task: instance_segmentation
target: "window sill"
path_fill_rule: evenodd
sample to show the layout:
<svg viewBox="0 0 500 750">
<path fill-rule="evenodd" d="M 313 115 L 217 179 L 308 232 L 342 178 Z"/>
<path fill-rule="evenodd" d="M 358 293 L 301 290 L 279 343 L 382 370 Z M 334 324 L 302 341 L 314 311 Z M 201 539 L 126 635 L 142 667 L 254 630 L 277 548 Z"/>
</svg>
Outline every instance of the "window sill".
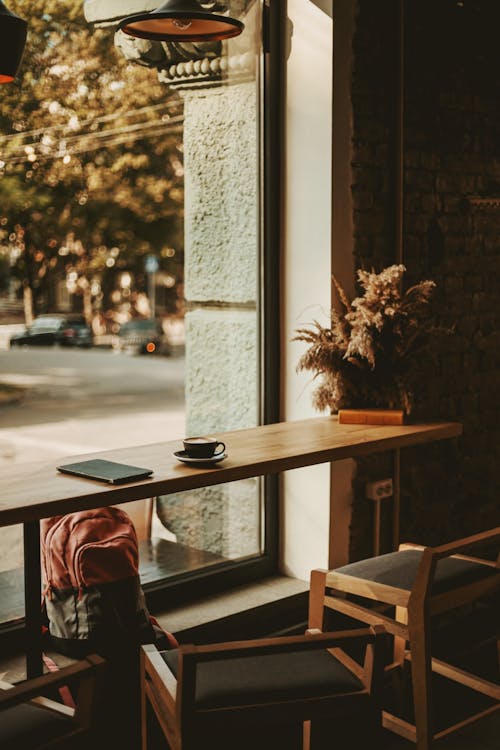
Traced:
<svg viewBox="0 0 500 750">
<path fill-rule="evenodd" d="M 266 635 L 282 633 L 304 628 L 307 616 L 307 596 L 309 587 L 307 582 L 284 576 L 275 575 L 256 582 L 236 587 L 230 590 L 198 599 L 197 601 L 161 612 L 155 612 L 155 616 L 162 627 L 175 635 L 181 643 L 192 642 L 201 643 L 222 640 L 259 637 Z"/>
</svg>

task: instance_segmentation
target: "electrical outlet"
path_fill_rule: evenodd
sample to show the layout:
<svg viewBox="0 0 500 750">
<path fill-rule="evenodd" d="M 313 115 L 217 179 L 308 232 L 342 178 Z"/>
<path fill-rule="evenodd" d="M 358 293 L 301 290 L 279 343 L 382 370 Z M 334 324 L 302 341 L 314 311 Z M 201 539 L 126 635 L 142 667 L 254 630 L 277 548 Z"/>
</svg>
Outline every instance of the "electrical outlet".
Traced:
<svg viewBox="0 0 500 750">
<path fill-rule="evenodd" d="M 393 485 L 392 478 L 389 478 L 366 483 L 365 494 L 368 499 L 375 500 L 379 500 L 391 497 L 393 494 Z"/>
</svg>

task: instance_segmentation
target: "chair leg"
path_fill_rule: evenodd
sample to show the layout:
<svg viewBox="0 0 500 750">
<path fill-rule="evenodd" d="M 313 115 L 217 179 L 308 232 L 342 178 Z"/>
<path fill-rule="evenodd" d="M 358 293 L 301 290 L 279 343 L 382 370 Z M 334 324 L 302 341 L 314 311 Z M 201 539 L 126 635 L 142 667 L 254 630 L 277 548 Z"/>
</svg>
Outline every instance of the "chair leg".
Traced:
<svg viewBox="0 0 500 750">
<path fill-rule="evenodd" d="M 141 651 L 140 658 L 140 710 L 141 732 L 141 750 L 147 750 L 147 701 L 145 687 L 145 658 L 143 653 Z"/>
<path fill-rule="evenodd" d="M 394 664 L 403 664 L 406 646 L 406 640 L 403 638 L 398 636 L 394 636 L 394 643 L 393 658 Z M 395 620 L 403 624 L 407 625 L 408 621 L 408 615 L 407 608 L 397 606 L 395 610 Z"/>
<path fill-rule="evenodd" d="M 324 626 L 324 600 L 326 584 L 326 580 L 327 570 L 311 570 L 310 581 L 310 586 L 308 612 L 308 628 L 322 631 Z"/>
<path fill-rule="evenodd" d="M 416 744 L 417 750 L 431 750 L 433 743 L 433 728 L 431 695 L 432 663 L 430 643 L 430 623 L 423 618 L 413 624 L 410 617 L 409 630 L 409 636 L 411 655 L 411 664 L 416 733 Z"/>
</svg>

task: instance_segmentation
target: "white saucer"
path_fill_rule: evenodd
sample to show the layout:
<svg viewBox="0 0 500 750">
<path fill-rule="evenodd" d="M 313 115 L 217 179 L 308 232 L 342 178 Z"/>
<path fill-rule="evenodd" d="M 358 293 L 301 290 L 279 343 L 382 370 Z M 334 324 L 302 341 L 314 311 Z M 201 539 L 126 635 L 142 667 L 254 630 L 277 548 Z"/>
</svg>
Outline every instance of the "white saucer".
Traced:
<svg viewBox="0 0 500 750">
<path fill-rule="evenodd" d="M 194 458 L 187 455 L 186 451 L 182 450 L 176 451 L 173 454 L 177 460 L 187 464 L 200 465 L 208 465 L 216 463 L 221 461 L 227 457 L 227 454 L 224 452 L 215 456 L 210 457 L 206 458 Z"/>
</svg>

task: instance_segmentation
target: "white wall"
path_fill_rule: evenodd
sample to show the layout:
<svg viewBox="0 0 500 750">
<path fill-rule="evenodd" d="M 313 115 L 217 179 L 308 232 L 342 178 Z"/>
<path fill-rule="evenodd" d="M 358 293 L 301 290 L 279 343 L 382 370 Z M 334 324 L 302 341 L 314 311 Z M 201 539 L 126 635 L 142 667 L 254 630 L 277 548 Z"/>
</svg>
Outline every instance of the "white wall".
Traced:
<svg viewBox="0 0 500 750">
<path fill-rule="evenodd" d="M 297 420 L 320 415 L 310 404 L 313 386 L 311 373 L 296 373 L 296 364 L 304 348 L 303 344 L 290 341 L 296 328 L 309 324 L 313 319 L 328 322 L 331 299 L 331 198 L 332 68 L 332 19 L 308 0 L 288 0 L 288 15 L 294 25 L 287 71 L 287 91 L 285 256 L 283 271 L 283 420 Z M 311 568 L 328 566 L 329 503 L 330 467 L 326 464 L 288 472 L 283 475 L 283 498 L 282 502 L 283 536 L 281 555 L 283 573 L 308 581 Z"/>
</svg>

